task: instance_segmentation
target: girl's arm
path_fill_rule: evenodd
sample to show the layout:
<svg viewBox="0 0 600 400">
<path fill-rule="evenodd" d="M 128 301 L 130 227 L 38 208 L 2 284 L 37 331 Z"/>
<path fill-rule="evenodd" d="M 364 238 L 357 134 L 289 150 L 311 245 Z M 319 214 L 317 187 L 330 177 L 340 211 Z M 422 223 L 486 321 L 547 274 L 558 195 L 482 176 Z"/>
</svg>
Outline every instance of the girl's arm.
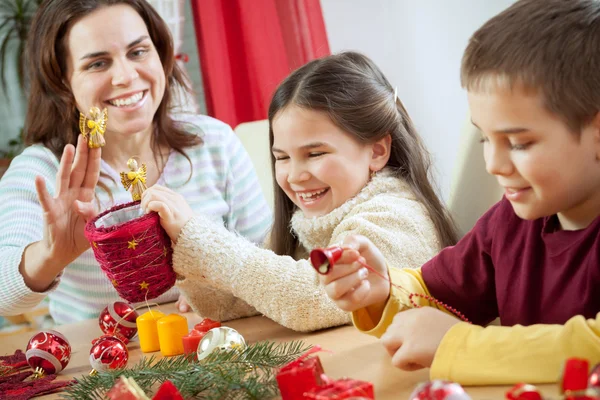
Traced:
<svg viewBox="0 0 600 400">
<path fill-rule="evenodd" d="M 306 332 L 344 324 L 350 321 L 349 315 L 341 310 L 327 297 L 319 284 L 315 271 L 307 260 L 296 261 L 292 257 L 275 255 L 271 250 L 262 249 L 246 239 L 229 231 L 219 224 L 203 216 L 196 216 L 185 225 L 174 248 L 173 261 L 174 270 L 181 276 L 177 284 L 196 312 L 206 317 L 222 320 L 237 318 L 258 312 L 293 330 Z"/>
<path fill-rule="evenodd" d="M 216 306 L 209 296 L 205 296 L 199 285 L 210 286 L 237 297 L 268 317 L 294 330 L 309 331 L 343 324 L 350 321 L 349 314 L 339 309 L 326 293 L 308 259 L 297 261 L 290 257 L 276 255 L 272 251 L 259 248 L 243 238 L 228 231 L 219 224 L 199 215 L 191 219 L 183 228 L 174 249 L 174 269 L 183 278 L 177 283 L 198 313 L 206 316 L 205 309 L 233 312 Z M 420 208 L 414 203 L 415 209 L 407 207 L 407 203 L 391 196 L 381 196 L 355 207 L 351 213 L 339 223 L 328 245 L 339 244 L 347 235 L 361 235 L 369 237 L 373 242 L 380 244 L 384 256 L 408 267 L 419 265 L 434 252 L 434 246 L 423 242 L 423 238 L 413 233 L 415 227 L 410 223 Z"/>
</svg>

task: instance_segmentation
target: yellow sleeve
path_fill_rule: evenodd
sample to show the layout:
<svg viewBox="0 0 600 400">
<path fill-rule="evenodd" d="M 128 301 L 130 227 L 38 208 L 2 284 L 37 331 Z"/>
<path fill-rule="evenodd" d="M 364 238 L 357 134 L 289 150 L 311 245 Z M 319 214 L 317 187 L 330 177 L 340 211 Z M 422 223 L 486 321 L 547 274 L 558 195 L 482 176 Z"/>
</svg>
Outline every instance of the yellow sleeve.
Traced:
<svg viewBox="0 0 600 400">
<path fill-rule="evenodd" d="M 595 319 L 586 319 L 582 316 L 573 317 L 563 325 L 534 325 L 525 327 L 520 325 L 509 327 L 489 326 L 485 328 L 464 323 L 455 324 L 444 337 L 437 351 L 430 371 L 431 379 L 446 379 L 466 385 L 504 385 L 525 382 L 533 384 L 554 382 L 558 380 L 562 364 L 567 358 L 577 357 L 589 360 L 592 366 L 600 361 L 600 312 Z"/>
<path fill-rule="evenodd" d="M 409 298 L 409 293 L 416 293 L 426 295 L 430 295 L 422 278 L 421 269 L 398 269 L 388 267 L 389 276 L 392 282 L 406 290 L 400 290 L 392 285 L 387 302 L 382 312 L 374 313 L 366 308 L 359 309 L 352 313 L 352 320 L 357 329 L 364 333 L 378 337 L 383 335 L 397 313 L 412 307 Z M 422 306 L 430 306 L 431 304 L 426 300 L 420 297 L 413 297 L 414 302 Z"/>
</svg>

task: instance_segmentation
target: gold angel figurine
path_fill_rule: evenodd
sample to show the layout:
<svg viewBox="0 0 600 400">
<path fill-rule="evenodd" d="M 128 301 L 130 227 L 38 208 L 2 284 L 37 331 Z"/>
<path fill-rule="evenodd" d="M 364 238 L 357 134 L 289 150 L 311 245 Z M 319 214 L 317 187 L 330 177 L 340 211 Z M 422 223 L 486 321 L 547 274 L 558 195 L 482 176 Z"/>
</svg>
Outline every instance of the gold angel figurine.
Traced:
<svg viewBox="0 0 600 400">
<path fill-rule="evenodd" d="M 88 148 L 94 148 L 103 147 L 106 143 L 104 138 L 108 117 L 108 112 L 106 107 L 102 111 L 97 107 L 91 107 L 89 111 L 90 116 L 89 118 L 84 114 L 80 112 L 79 126 L 81 132 L 88 142 Z"/>
<path fill-rule="evenodd" d="M 127 164 L 130 171 L 128 172 L 120 172 L 121 182 L 125 189 L 131 192 L 132 197 L 134 201 L 140 201 L 142 193 L 147 189 L 146 182 L 146 176 L 147 170 L 146 165 L 142 163 L 141 167 L 138 169 L 138 162 L 132 158 L 128 160 Z"/>
</svg>

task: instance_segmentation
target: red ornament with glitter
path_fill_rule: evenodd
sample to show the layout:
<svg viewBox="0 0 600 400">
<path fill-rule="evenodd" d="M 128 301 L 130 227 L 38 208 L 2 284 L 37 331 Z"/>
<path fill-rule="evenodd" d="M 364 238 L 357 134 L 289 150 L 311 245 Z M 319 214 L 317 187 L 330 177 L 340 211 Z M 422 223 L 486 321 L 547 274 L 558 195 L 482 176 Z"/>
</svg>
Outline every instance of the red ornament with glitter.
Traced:
<svg viewBox="0 0 600 400">
<path fill-rule="evenodd" d="M 170 239 L 160 224 L 160 217 L 154 212 L 143 214 L 139 201 L 116 206 L 105 211 L 87 223 L 84 234 L 90 243 L 95 256 L 101 268 L 122 298 L 130 302 L 140 302 L 158 297 L 175 285 L 175 274 L 172 268 L 172 252 Z"/>
<path fill-rule="evenodd" d="M 123 302 L 116 302 L 104 308 L 99 317 L 99 325 L 102 332 L 109 335 L 118 333 L 128 339 L 133 338 L 137 333 L 136 319 L 138 314 L 131 305 Z"/>
<path fill-rule="evenodd" d="M 91 367 L 96 371 L 103 372 L 101 371 L 114 370 L 123 368 L 127 365 L 129 354 L 126 345 L 116 337 L 112 336 L 102 336 L 94 341 L 91 349 L 89 358 Z"/>
<path fill-rule="evenodd" d="M 38 375 L 48 374 L 49 375 L 58 373 L 66 367 L 71 357 L 71 347 L 66 337 L 57 331 L 49 330 L 45 330 L 36 334 L 30 339 L 26 349 L 26 359 L 31 368 L 35 370 Z"/>
<path fill-rule="evenodd" d="M 408 400 L 471 400 L 470 397 L 458 383 L 440 380 L 435 380 L 421 384 L 417 387 L 410 396 Z"/>
</svg>

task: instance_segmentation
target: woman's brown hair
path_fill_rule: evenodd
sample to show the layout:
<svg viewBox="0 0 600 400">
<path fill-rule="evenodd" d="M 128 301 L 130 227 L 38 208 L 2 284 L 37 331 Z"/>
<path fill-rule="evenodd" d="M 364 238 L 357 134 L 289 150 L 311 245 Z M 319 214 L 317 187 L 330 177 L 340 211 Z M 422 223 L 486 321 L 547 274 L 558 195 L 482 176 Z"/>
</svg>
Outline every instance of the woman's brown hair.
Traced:
<svg viewBox="0 0 600 400">
<path fill-rule="evenodd" d="M 151 39 L 161 60 L 166 78 L 165 94 L 154 116 L 153 125 L 152 145 L 156 155 L 158 145 L 165 145 L 187 157 L 183 149 L 201 143 L 201 139 L 197 135 L 188 133 L 168 115 L 172 107 L 173 95 L 171 89 L 178 85 L 189 90 L 182 73 L 175 61 L 172 37 L 166 24 L 153 8 L 144 0 L 45 0 L 40 6 L 32 22 L 28 38 L 27 50 L 29 81 L 29 97 L 26 122 L 24 132 L 26 145 L 40 143 L 47 147 L 59 158 L 66 144 L 75 144 L 79 133 L 78 123 L 79 115 L 72 92 L 66 82 L 67 61 L 67 52 L 65 37 L 72 25 L 78 20 L 102 7 L 124 4 L 133 8 L 145 22 Z"/>
<path fill-rule="evenodd" d="M 312 61 L 295 71 L 280 84 L 272 99 L 268 113 L 271 147 L 273 143 L 273 120 L 280 111 L 291 105 L 326 113 L 336 125 L 353 136 L 361 143 L 374 143 L 389 134 L 392 139 L 390 158 L 386 166 L 408 183 L 417 198 L 427 210 L 435 226 L 440 244 L 444 247 L 457 243 L 457 234 L 455 224 L 435 192 L 429 179 L 430 158 L 407 112 L 398 98 L 394 103 L 394 90 L 379 68 L 366 56 L 353 52 L 346 52 Z M 275 220 L 270 239 L 271 247 L 276 254 L 293 256 L 298 246 L 298 239 L 290 232 L 290 222 L 296 206 L 274 180 L 275 192 Z M 271 155 L 273 175 L 275 175 L 275 158 Z"/>
</svg>

